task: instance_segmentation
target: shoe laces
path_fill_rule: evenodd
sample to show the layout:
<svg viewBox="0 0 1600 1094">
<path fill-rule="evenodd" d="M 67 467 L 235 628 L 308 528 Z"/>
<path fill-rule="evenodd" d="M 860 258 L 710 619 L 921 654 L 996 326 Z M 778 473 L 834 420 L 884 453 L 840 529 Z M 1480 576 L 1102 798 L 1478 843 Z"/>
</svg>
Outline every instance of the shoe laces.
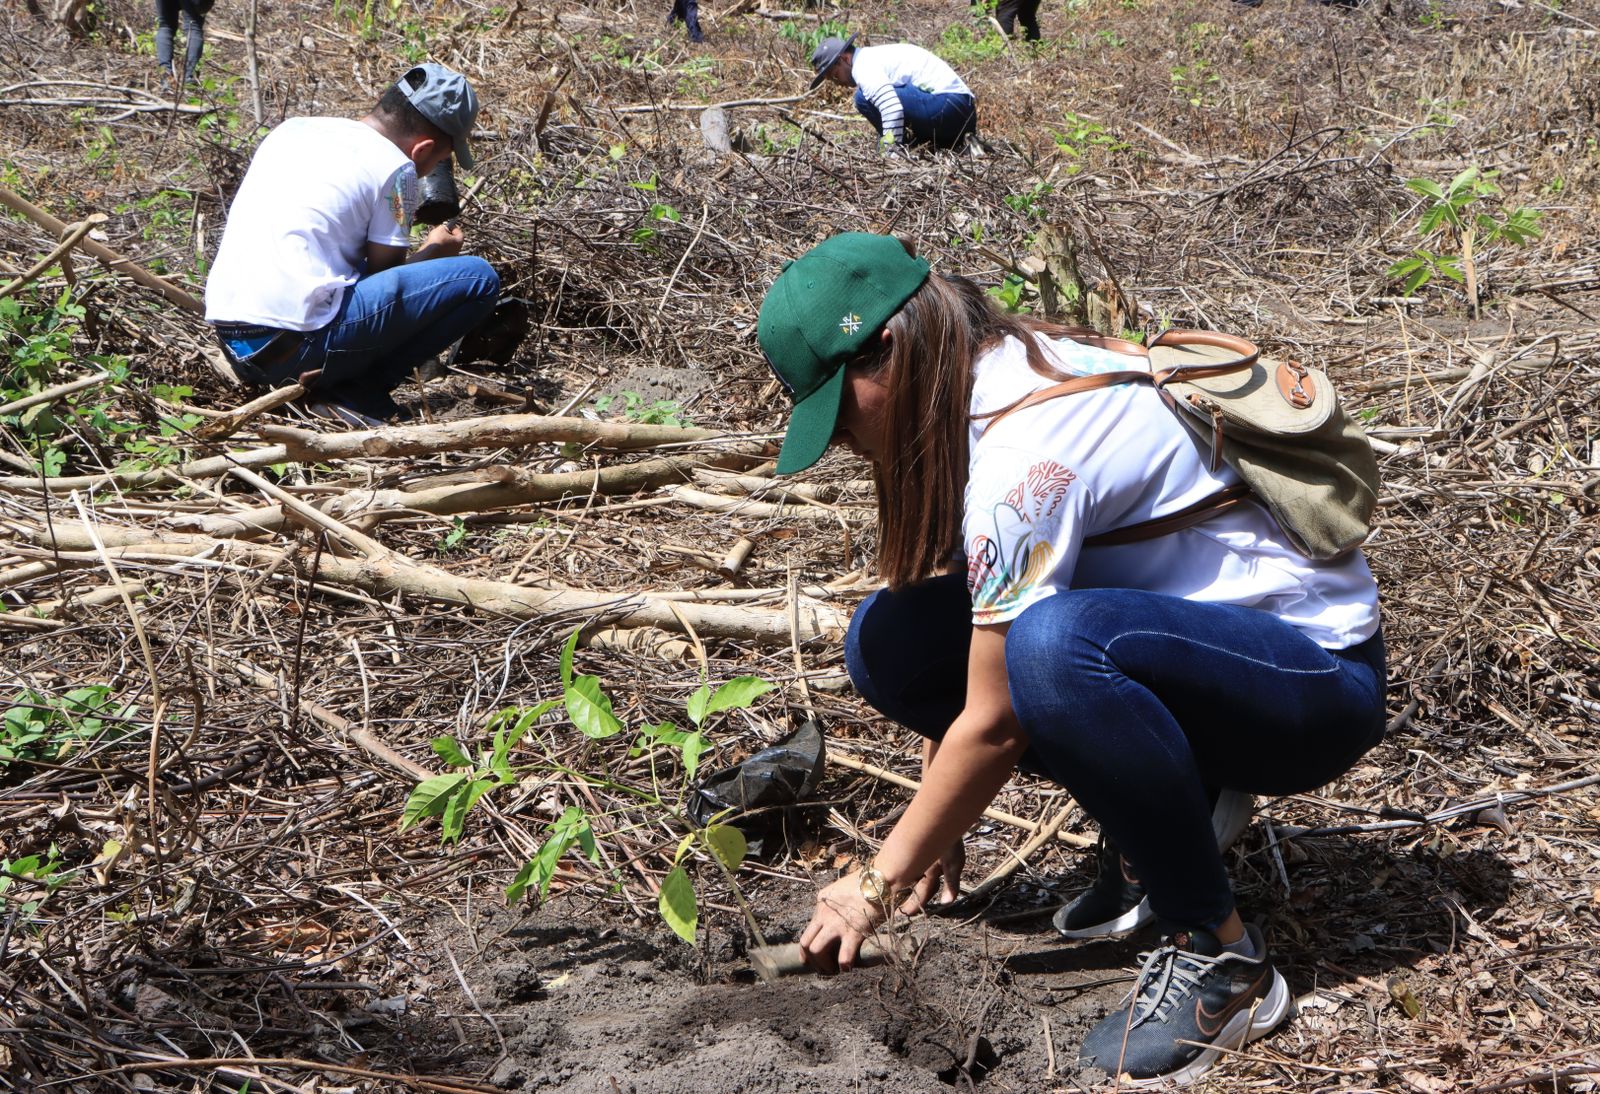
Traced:
<svg viewBox="0 0 1600 1094">
<path fill-rule="evenodd" d="M 1228 955 L 1224 954 L 1212 957 L 1184 950 L 1170 943 L 1138 955 L 1141 965 L 1131 997 L 1136 1000 L 1130 1029 L 1152 1018 L 1164 1022 L 1172 1009 L 1194 992 L 1209 973 Z"/>
</svg>

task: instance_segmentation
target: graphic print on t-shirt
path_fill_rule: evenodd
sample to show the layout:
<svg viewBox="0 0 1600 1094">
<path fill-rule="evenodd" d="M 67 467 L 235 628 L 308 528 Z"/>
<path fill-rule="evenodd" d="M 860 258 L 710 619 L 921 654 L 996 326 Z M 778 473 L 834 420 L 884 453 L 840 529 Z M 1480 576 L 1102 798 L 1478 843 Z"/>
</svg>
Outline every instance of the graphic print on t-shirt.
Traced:
<svg viewBox="0 0 1600 1094">
<path fill-rule="evenodd" d="M 1002 494 L 999 503 L 968 515 L 966 552 L 968 561 L 967 583 L 973 607 L 973 619 L 976 625 L 999 621 L 1049 575 L 1055 564 L 1058 526 L 1066 496 L 1078 476 L 1056 461 L 1045 459 L 1030 463 L 1023 479 Z"/>
</svg>

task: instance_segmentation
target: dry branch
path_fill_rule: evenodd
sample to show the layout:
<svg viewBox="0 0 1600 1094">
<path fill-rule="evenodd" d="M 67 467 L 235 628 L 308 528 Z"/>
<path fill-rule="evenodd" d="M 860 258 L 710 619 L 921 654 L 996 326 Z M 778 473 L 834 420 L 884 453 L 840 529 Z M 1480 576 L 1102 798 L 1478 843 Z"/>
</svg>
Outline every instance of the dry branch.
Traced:
<svg viewBox="0 0 1600 1094">
<path fill-rule="evenodd" d="M 137 282 L 160 293 L 171 302 L 193 313 L 200 314 L 205 310 L 199 300 L 165 279 L 154 274 L 107 247 L 89 238 L 82 238 L 80 245 L 85 252 L 94 256 L 114 271 L 124 273 Z M 59 240 L 70 230 L 68 225 L 7 189 L 0 187 L 0 203 L 47 229 Z"/>
<path fill-rule="evenodd" d="M 686 625 L 703 636 L 781 647 L 791 645 L 790 612 L 778 609 L 665 600 L 634 592 L 605 593 L 566 588 L 540 589 L 491 580 L 465 577 L 389 552 L 377 557 L 341 558 L 324 552 L 314 562 L 305 553 L 269 545 L 244 543 L 195 534 L 168 534 L 156 539 L 138 530 L 96 525 L 95 530 L 110 557 L 121 561 L 153 556 L 177 567 L 187 557 L 208 559 L 225 558 L 263 572 L 289 563 L 307 579 L 315 568 L 317 581 L 358 589 L 380 598 L 395 594 L 466 606 L 488 613 L 519 619 L 569 618 L 588 631 L 605 626 L 652 627 L 684 634 Z M 76 522 L 55 521 L 50 527 L 23 529 L 23 536 L 74 561 L 99 561 L 89 528 Z M 848 621 L 840 608 L 804 597 L 797 615 L 797 637 L 801 643 L 839 640 Z"/>
<path fill-rule="evenodd" d="M 525 414 L 511 414 L 424 425 L 400 426 L 345 433 L 322 433 L 286 426 L 265 426 L 261 431 L 263 438 L 282 444 L 293 459 L 321 461 L 362 457 L 399 457 L 486 448 L 514 448 L 546 443 L 573 443 L 627 451 L 673 444 L 740 438 L 719 430 L 596 421 Z"/>
</svg>

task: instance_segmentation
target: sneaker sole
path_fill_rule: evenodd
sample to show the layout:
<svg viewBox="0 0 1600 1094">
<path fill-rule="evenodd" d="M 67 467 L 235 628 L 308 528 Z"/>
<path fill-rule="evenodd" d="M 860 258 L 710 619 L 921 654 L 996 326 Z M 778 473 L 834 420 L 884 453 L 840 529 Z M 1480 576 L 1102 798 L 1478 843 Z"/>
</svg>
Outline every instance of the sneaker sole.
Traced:
<svg viewBox="0 0 1600 1094">
<path fill-rule="evenodd" d="M 1065 928 L 1053 919 L 1054 927 L 1062 937 L 1070 939 L 1086 939 L 1104 937 L 1130 933 L 1152 922 L 1155 917 L 1146 897 L 1138 905 L 1114 919 L 1088 927 L 1073 929 Z"/>
<path fill-rule="evenodd" d="M 1145 1078 L 1124 1077 L 1121 1084 L 1134 1088 L 1148 1088 L 1166 1084 L 1181 1086 L 1197 1080 L 1211 1070 L 1223 1054 L 1222 1049 L 1236 1050 L 1268 1034 L 1287 1017 L 1292 1002 L 1287 985 L 1281 974 L 1274 970 L 1272 986 L 1266 996 L 1254 1007 L 1235 1016 L 1211 1043 L 1217 1047 L 1205 1049 L 1193 1062 L 1178 1070 L 1164 1075 Z"/>
</svg>

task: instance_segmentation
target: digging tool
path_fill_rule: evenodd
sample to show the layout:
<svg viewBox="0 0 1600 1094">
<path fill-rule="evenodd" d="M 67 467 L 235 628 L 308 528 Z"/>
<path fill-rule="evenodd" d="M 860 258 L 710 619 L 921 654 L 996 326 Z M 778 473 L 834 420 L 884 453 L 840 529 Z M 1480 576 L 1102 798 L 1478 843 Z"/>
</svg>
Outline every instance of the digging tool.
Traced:
<svg viewBox="0 0 1600 1094">
<path fill-rule="evenodd" d="M 904 931 L 896 933 L 880 932 L 864 941 L 855 962 L 855 967 L 873 966 L 896 960 L 907 960 L 914 956 L 931 935 L 934 925 L 926 920 L 919 920 Z M 771 983 L 784 977 L 818 971 L 804 961 L 804 951 L 797 942 L 752 948 L 749 953 L 751 967 L 764 982 Z"/>
</svg>

